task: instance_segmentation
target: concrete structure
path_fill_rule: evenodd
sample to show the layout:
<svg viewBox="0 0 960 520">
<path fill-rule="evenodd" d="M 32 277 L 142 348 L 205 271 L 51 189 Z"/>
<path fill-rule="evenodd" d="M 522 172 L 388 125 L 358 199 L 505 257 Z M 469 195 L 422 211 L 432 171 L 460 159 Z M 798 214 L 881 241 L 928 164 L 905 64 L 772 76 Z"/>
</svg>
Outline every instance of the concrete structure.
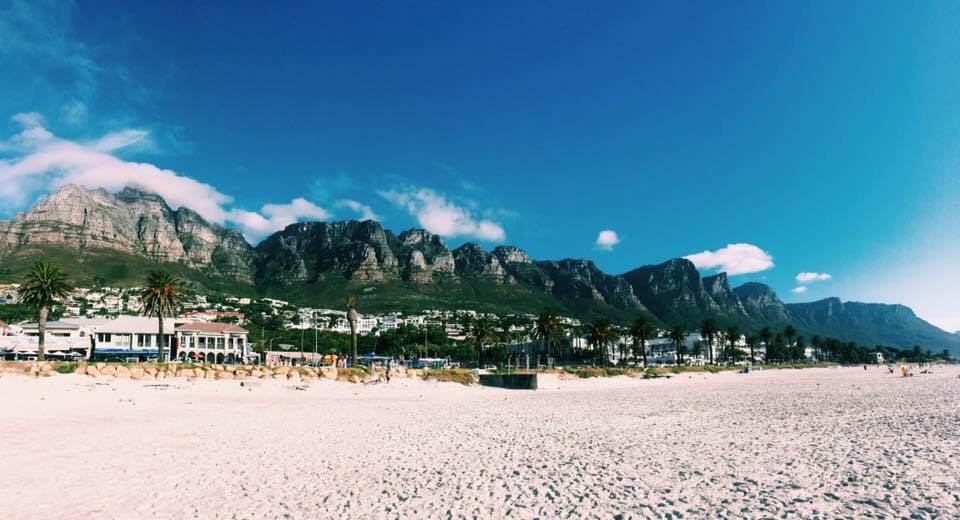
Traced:
<svg viewBox="0 0 960 520">
<path fill-rule="evenodd" d="M 483 386 L 487 386 L 510 389 L 531 390 L 536 390 L 557 389 L 559 386 L 559 378 L 557 374 L 530 373 L 526 374 L 479 374 L 479 383 Z"/>
<path fill-rule="evenodd" d="M 247 335 L 248 331 L 236 325 L 220 323 L 208 323 L 199 322 L 180 325 L 175 330 L 177 342 L 177 357 L 203 362 L 216 363 L 229 363 L 236 362 L 248 357 Z"/>
</svg>

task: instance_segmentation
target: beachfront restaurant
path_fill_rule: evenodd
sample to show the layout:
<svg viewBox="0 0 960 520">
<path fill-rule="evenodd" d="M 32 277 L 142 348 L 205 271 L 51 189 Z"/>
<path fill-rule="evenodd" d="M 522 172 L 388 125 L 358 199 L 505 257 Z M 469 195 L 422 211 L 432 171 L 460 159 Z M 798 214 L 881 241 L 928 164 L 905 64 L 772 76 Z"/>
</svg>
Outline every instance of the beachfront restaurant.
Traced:
<svg viewBox="0 0 960 520">
<path fill-rule="evenodd" d="M 177 355 L 179 359 L 197 362 L 218 363 L 229 363 L 242 362 L 246 356 L 247 338 L 248 331 L 236 325 L 223 323 L 208 323 L 198 322 L 180 325 L 175 330 L 176 335 Z"/>
</svg>

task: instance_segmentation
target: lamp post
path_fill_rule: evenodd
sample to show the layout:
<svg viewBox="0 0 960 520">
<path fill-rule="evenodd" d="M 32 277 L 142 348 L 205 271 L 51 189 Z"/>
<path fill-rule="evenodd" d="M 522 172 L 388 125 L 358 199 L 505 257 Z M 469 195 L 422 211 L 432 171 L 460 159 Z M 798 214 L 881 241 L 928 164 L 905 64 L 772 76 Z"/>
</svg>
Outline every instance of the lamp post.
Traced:
<svg viewBox="0 0 960 520">
<path fill-rule="evenodd" d="M 273 349 L 272 348 L 273 342 L 282 338 L 279 336 L 274 338 L 273 338 L 269 341 L 268 345 L 268 351 Z M 267 358 L 267 353 L 265 350 L 264 355 L 264 364 L 266 364 Z"/>
</svg>

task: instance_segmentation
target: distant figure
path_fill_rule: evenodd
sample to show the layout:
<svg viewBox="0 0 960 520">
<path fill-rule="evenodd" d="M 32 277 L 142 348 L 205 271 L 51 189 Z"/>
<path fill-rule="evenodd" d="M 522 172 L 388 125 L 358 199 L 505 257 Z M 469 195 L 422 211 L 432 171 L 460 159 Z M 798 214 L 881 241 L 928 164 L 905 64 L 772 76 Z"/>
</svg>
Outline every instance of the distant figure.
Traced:
<svg viewBox="0 0 960 520">
<path fill-rule="evenodd" d="M 863 366 L 864 371 L 867 371 L 867 366 L 865 363 Z"/>
<path fill-rule="evenodd" d="M 388 364 L 385 375 L 386 383 L 389 384 L 391 379 L 391 369 L 389 364 Z"/>
</svg>

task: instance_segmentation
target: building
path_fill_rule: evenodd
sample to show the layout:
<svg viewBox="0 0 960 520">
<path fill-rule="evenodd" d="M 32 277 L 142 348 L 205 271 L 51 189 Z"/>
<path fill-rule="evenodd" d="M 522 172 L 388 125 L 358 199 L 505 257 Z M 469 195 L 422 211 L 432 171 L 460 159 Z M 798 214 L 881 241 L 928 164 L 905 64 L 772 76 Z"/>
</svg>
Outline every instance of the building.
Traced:
<svg viewBox="0 0 960 520">
<path fill-rule="evenodd" d="M 229 363 L 236 362 L 249 357 L 247 338 L 248 331 L 237 325 L 222 323 L 213 323 L 197 322 L 180 325 L 175 329 L 177 350 L 177 357 L 212 363 Z"/>
</svg>

